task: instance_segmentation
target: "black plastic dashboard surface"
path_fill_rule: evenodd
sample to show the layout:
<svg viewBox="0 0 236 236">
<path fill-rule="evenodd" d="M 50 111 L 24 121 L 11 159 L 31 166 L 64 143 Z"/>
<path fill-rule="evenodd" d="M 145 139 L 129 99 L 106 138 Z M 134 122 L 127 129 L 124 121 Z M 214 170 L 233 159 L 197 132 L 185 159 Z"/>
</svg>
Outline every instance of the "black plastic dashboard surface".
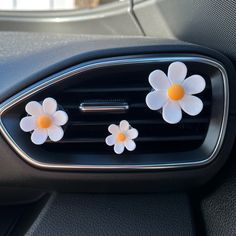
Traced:
<svg viewBox="0 0 236 236">
<path fill-rule="evenodd" d="M 161 235 L 165 236 L 174 235 L 195 235 L 194 230 L 194 224 L 192 214 L 188 197 L 184 194 L 146 194 L 134 195 L 130 194 L 126 195 L 118 194 L 114 195 L 104 194 L 54 194 L 50 199 L 36 220 L 25 235 L 28 236 L 33 236 L 70 235 L 75 235 L 88 236 L 99 235 L 97 236 L 111 235 L 115 236 L 122 235 Z"/>
</svg>

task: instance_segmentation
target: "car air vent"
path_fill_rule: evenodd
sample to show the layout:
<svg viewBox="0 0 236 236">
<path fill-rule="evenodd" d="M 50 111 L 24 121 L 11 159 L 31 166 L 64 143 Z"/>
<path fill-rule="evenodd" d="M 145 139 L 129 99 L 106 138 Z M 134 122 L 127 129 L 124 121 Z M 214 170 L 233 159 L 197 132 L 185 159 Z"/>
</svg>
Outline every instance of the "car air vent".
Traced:
<svg viewBox="0 0 236 236">
<path fill-rule="evenodd" d="M 204 164 L 213 159 L 220 146 L 227 112 L 225 91 L 227 83 L 226 73 L 221 65 L 211 59 L 189 55 L 190 56 L 146 57 L 136 57 L 114 58 L 86 63 L 57 74 L 33 86 L 14 99 L 9 102 L 3 107 L 1 116 L 2 130 L 5 136 L 15 149 L 26 160 L 40 167 L 54 168 L 107 169 L 131 169 L 180 167 Z M 201 113 L 195 117 L 183 114 L 183 118 L 178 124 L 169 124 L 164 121 L 160 112 L 150 110 L 145 103 L 145 97 L 152 89 L 148 81 L 148 76 L 154 69 L 160 69 L 166 72 L 170 63 L 178 60 L 185 63 L 188 68 L 188 75 L 199 74 L 206 79 L 206 88 L 201 94 L 197 95 L 203 101 L 204 107 Z M 23 133 L 19 128 L 19 121 L 25 115 L 24 106 L 31 100 L 41 101 L 47 97 L 53 97 L 68 114 L 69 120 L 65 128 L 65 134 L 62 140 L 56 142 L 48 141 L 42 145 L 38 146 L 31 144 L 29 133 Z M 107 129 L 110 124 L 118 124 L 122 120 L 128 120 L 139 132 L 139 136 L 136 140 L 137 148 L 132 152 L 126 151 L 121 155 L 117 155 L 113 152 L 113 148 L 105 145 L 105 139 L 109 134 Z"/>
<path fill-rule="evenodd" d="M 184 116 L 180 123 L 173 125 L 166 123 L 159 112 L 151 111 L 147 106 L 145 102 L 146 95 L 150 92 L 151 88 L 148 82 L 148 74 L 157 66 L 153 66 L 150 70 L 145 70 L 137 68 L 134 70 L 128 70 L 122 67 L 117 70 L 97 70 L 95 75 L 85 74 L 89 77 L 74 86 L 64 90 L 54 98 L 63 106 L 68 113 L 70 119 L 63 139 L 57 143 L 50 142 L 43 146 L 44 148 L 51 151 L 60 150 L 60 152 L 71 152 L 85 154 L 113 154 L 113 149 L 107 146 L 104 141 L 108 133 L 107 129 L 110 124 L 119 124 L 119 121 L 125 119 L 129 121 L 131 125 L 139 130 L 139 136 L 136 141 L 137 147 L 134 152 L 127 152 L 126 155 L 154 153 L 171 153 L 193 150 L 199 147 L 203 142 L 206 136 L 210 119 L 211 111 L 211 90 L 210 81 L 206 73 L 204 76 L 207 82 L 207 88 L 200 96 L 204 104 L 204 108 L 200 115 L 196 116 Z M 92 112 L 90 111 L 83 111 L 79 108 L 81 104 L 89 105 L 94 104 L 98 107 L 127 104 L 128 109 L 113 112 L 104 110 Z"/>
</svg>

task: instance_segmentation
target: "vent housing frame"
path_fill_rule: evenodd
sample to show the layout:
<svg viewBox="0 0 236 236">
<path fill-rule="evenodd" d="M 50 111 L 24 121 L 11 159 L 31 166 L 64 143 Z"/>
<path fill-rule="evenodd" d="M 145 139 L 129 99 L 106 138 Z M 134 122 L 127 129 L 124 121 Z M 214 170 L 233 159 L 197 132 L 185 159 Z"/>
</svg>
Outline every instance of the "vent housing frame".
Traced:
<svg viewBox="0 0 236 236">
<path fill-rule="evenodd" d="M 102 60 L 90 61 L 68 69 L 47 78 L 31 86 L 8 100 L 0 106 L 0 130 L 10 144 L 19 155 L 30 164 L 40 168 L 77 170 L 116 170 L 120 171 L 135 170 L 160 169 L 166 169 L 201 166 L 209 163 L 215 159 L 220 149 L 224 136 L 227 123 L 229 102 L 228 83 L 227 73 L 222 65 L 213 59 L 203 56 L 190 54 L 186 55 L 179 54 L 178 56 L 169 54 L 170 55 L 145 55 L 124 57 L 108 58 Z M 126 154 L 121 157 L 115 157 L 112 153 L 112 147 L 108 147 L 111 151 L 111 155 L 104 159 L 104 155 L 98 155 L 94 154 L 90 155 L 83 154 L 83 159 L 88 161 L 79 164 L 75 154 L 69 157 L 65 154 L 56 161 L 51 161 L 47 154 L 45 154 L 40 146 L 29 146 L 29 141 L 25 138 L 22 139 L 22 135 L 29 138 L 29 134 L 25 134 L 19 133 L 19 128 L 15 132 L 16 126 L 14 124 L 19 120 L 19 116 L 16 118 L 12 112 L 21 103 L 21 109 L 32 97 L 34 98 L 44 91 L 51 87 L 69 80 L 69 79 L 87 72 L 95 70 L 100 68 L 105 69 L 113 66 L 130 65 L 148 65 L 155 64 L 157 69 L 160 64 L 167 66 L 174 61 L 181 61 L 186 63 L 201 64 L 209 68 L 210 75 L 209 78 L 212 88 L 212 113 L 208 131 L 205 140 L 201 146 L 195 150 L 186 152 L 173 153 L 171 157 L 169 153 L 140 154 L 133 156 L 138 161 L 129 163 L 125 158 Z"/>
</svg>

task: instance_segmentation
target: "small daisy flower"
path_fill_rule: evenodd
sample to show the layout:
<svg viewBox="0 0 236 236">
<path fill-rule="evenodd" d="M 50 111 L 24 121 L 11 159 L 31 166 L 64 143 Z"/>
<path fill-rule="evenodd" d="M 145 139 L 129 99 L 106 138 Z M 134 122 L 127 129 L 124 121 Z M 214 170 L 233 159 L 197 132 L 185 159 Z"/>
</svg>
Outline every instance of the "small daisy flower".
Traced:
<svg viewBox="0 0 236 236">
<path fill-rule="evenodd" d="M 57 110 L 58 105 L 55 99 L 51 98 L 46 98 L 41 105 L 39 102 L 33 101 L 29 102 L 26 106 L 25 109 L 29 116 L 22 118 L 20 122 L 20 127 L 23 131 L 28 132 L 32 132 L 31 136 L 31 140 L 34 144 L 39 145 L 43 144 L 48 138 L 53 141 L 56 142 L 62 139 L 64 132 L 61 126 L 66 124 L 68 120 L 68 116 L 67 113 L 61 110 Z"/>
<path fill-rule="evenodd" d="M 132 140 L 138 137 L 138 131 L 134 128 L 131 127 L 128 121 L 124 120 L 122 120 L 119 125 L 120 126 L 112 124 L 108 127 L 108 131 L 112 134 L 108 136 L 105 141 L 108 146 L 113 146 L 114 144 L 114 152 L 117 154 L 122 154 L 125 148 L 130 151 L 131 151 L 135 150 L 136 146 L 135 142 Z"/>
<path fill-rule="evenodd" d="M 182 118 L 182 113 L 181 109 L 188 114 L 192 116 L 196 116 L 202 111 L 203 107 L 203 102 L 197 97 L 192 95 L 202 92 L 205 88 L 206 84 L 204 78 L 199 75 L 193 75 L 187 78 L 186 79 L 187 72 L 187 68 L 185 64 L 181 62 L 174 62 L 169 65 L 168 71 L 168 76 L 162 70 L 156 70 L 152 72 L 149 76 L 149 82 L 153 89 L 146 97 L 146 103 L 148 107 L 152 110 L 158 110 L 162 108 L 162 113 L 163 119 L 167 122 L 171 124 L 175 124 L 179 122 Z"/>
</svg>

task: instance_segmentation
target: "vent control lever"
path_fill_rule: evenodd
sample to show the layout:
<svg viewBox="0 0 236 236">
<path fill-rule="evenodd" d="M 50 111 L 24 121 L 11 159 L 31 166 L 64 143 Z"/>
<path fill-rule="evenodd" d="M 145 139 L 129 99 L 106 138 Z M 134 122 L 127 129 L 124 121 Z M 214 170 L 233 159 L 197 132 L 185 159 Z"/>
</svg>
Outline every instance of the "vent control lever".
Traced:
<svg viewBox="0 0 236 236">
<path fill-rule="evenodd" d="M 127 111 L 128 111 L 129 107 L 128 103 L 124 102 L 86 102 L 80 104 L 79 108 L 81 112 L 95 113 L 99 112 L 106 113 L 123 113 Z"/>
</svg>

